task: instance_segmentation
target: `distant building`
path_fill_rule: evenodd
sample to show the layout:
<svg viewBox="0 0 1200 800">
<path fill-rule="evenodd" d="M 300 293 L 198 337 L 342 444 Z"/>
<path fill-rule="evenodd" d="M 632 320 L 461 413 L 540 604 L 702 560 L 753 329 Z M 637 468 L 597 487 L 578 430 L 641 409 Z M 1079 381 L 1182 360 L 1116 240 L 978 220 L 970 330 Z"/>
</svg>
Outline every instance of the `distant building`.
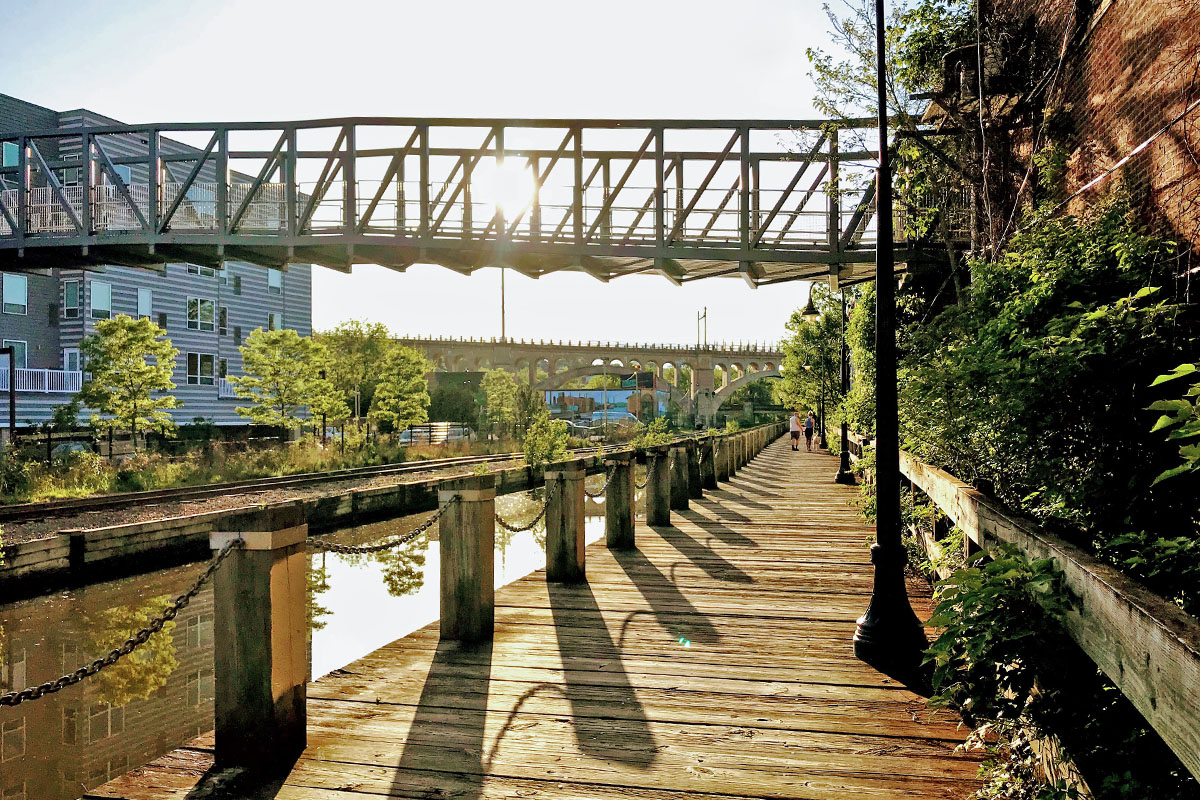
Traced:
<svg viewBox="0 0 1200 800">
<path fill-rule="evenodd" d="M 305 336 L 311 333 L 311 265 L 292 265 L 283 271 L 240 262 L 227 262 L 223 270 L 182 263 L 167 264 L 164 271 L 116 266 L 0 273 L 0 340 L 16 348 L 16 375 L 9 376 L 6 359 L 0 359 L 0 425 L 8 426 L 8 381 L 16 380 L 18 428 L 48 420 L 54 406 L 66 403 L 82 384 L 79 346 L 81 338 L 94 332 L 95 322 L 119 314 L 149 318 L 164 328 L 179 353 L 173 376 L 181 406 L 172 413 L 177 423 L 188 423 L 199 416 L 218 425 L 239 425 L 248 422 L 234 411 L 238 403 L 226 378 L 243 374 L 239 347 L 254 329 L 290 328 Z M 121 123 L 84 109 L 58 112 L 0 94 L 0 131 L 65 129 Z M 81 186 L 80 166 L 54 170 L 66 189 Z M 19 164 L 18 145 L 6 141 L 0 153 L 0 167 Z M 144 185 L 148 177 L 135 174 L 142 167 L 116 166 L 125 181 Z M 15 189 L 0 174 L 0 192 Z M 56 160 L 71 160 L 68 152 L 57 152 Z M 191 149 L 179 143 L 169 143 L 179 150 Z"/>
</svg>

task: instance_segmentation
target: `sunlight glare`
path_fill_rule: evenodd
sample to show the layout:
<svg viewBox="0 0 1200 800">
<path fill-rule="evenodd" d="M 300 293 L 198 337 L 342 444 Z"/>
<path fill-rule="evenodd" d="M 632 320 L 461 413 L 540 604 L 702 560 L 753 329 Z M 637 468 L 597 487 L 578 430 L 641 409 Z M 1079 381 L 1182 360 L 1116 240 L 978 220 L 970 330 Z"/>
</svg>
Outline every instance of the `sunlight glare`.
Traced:
<svg viewBox="0 0 1200 800">
<path fill-rule="evenodd" d="M 496 158 L 489 158 L 481 161 L 472 172 L 471 190 L 475 201 L 495 206 L 496 212 L 510 219 L 521 213 L 532 200 L 534 195 L 535 183 L 530 165 L 524 159 L 510 158 L 498 165 Z"/>
</svg>

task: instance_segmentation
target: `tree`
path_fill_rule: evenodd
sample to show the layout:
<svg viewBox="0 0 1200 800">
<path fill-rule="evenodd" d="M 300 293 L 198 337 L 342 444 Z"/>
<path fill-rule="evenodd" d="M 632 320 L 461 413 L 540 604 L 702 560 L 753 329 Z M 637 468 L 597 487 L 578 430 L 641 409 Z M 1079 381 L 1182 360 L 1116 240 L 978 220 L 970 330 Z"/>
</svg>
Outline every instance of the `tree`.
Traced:
<svg viewBox="0 0 1200 800">
<path fill-rule="evenodd" d="M 782 386 L 779 394 L 786 404 L 794 408 L 818 407 L 823 415 L 828 405 L 841 401 L 840 377 L 841 373 L 841 308 L 831 291 L 822 284 L 812 284 L 812 298 L 820 316 L 813 322 L 806 321 L 799 310 L 793 313 L 786 326 L 790 334 L 783 342 Z"/>
<path fill-rule="evenodd" d="M 481 386 L 486 398 L 485 405 L 486 421 L 499 429 L 501 435 L 511 433 L 516 419 L 516 382 L 511 374 L 501 369 L 493 369 L 486 372 L 481 382 Z"/>
<path fill-rule="evenodd" d="M 381 364 L 369 416 L 373 421 L 386 423 L 396 430 L 427 422 L 430 399 L 426 375 L 434 367 L 419 350 L 397 344 L 392 346 Z"/>
<path fill-rule="evenodd" d="M 356 413 L 371 407 L 374 393 L 382 367 L 393 344 L 388 328 L 380 323 L 373 323 L 352 319 L 339 324 L 329 331 L 317 333 L 313 338 L 325 346 L 330 356 L 326 374 L 337 390 L 350 400 L 358 390 L 359 398 Z"/>
<path fill-rule="evenodd" d="M 543 392 L 534 389 L 527 384 L 521 384 L 516 387 L 514 414 L 514 430 L 518 438 L 524 438 L 530 429 L 537 414 L 546 409 Z"/>
<path fill-rule="evenodd" d="M 621 381 L 619 376 L 610 372 L 606 375 L 602 374 L 593 376 L 587 380 L 583 388 L 588 389 L 602 389 L 606 388 L 613 389 L 617 389 L 621 388 Z"/>
<path fill-rule="evenodd" d="M 168 411 L 181 405 L 175 397 L 165 393 L 177 387 L 171 379 L 173 365 L 179 352 L 165 336 L 164 330 L 147 319 L 134 320 L 124 314 L 111 319 L 96 321 L 94 334 L 83 339 L 80 347 L 90 376 L 79 393 L 79 400 L 96 411 L 89 420 L 95 428 L 111 430 L 122 427 L 130 431 L 135 449 L 137 432 L 153 427 L 173 427 L 173 421 Z"/>
<path fill-rule="evenodd" d="M 336 391 L 329 379 L 320 377 L 320 372 L 328 366 L 328 354 L 324 346 L 310 338 L 302 337 L 292 329 L 265 331 L 260 328 L 254 330 L 240 349 L 243 355 L 245 376 L 230 379 L 238 397 L 251 401 L 254 405 L 235 408 L 238 414 L 249 418 L 256 424 L 278 426 L 293 430 L 303 424 L 305 411 L 322 405 Z"/>
<path fill-rule="evenodd" d="M 526 462 L 531 466 L 539 466 L 549 463 L 559 461 L 565 458 L 568 438 L 568 425 L 562 420 L 555 420 L 550 417 L 548 410 L 543 407 L 533 415 L 523 441 L 523 449 Z"/>
</svg>

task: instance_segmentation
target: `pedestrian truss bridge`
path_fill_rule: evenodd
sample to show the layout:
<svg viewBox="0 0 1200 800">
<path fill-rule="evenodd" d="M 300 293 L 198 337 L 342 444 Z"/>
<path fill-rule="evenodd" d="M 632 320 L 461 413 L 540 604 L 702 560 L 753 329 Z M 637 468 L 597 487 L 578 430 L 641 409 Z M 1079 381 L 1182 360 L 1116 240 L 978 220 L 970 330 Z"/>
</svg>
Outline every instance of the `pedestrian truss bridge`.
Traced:
<svg viewBox="0 0 1200 800">
<path fill-rule="evenodd" d="M 0 132 L 16 163 L 0 167 L 0 269 L 113 264 L 148 266 L 181 261 L 217 266 L 229 259 L 273 266 L 309 262 L 344 271 L 363 262 L 402 270 L 415 263 L 433 263 L 466 273 L 484 266 L 507 266 L 534 277 L 556 271 L 577 270 L 601 279 L 655 272 L 677 283 L 720 275 L 740 276 L 754 286 L 792 280 L 853 281 L 871 277 L 875 259 L 874 150 L 863 149 L 874 120 L 671 120 L 445 119 L 357 117 L 294 122 L 192 123 L 99 126 Z"/>
</svg>

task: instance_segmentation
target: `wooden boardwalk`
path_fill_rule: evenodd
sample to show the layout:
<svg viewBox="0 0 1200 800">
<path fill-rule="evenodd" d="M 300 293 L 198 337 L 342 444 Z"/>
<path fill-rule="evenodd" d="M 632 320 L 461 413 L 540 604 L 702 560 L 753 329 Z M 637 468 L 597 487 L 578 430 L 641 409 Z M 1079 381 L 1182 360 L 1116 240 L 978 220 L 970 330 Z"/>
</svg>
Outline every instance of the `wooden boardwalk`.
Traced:
<svg viewBox="0 0 1200 800">
<path fill-rule="evenodd" d="M 610 553 L 601 542 L 588 548 L 587 586 L 548 585 L 540 571 L 498 591 L 495 641 L 484 647 L 439 646 L 435 623 L 309 685 L 309 747 L 287 777 L 262 796 L 306 800 L 374 797 L 682 800 L 686 798 L 967 798 L 977 787 L 977 757 L 954 752 L 966 734 L 949 715 L 928 712 L 922 699 L 853 658 L 851 639 L 856 618 L 866 606 L 872 576 L 866 544 L 873 534 L 848 503 L 856 490 L 832 483 L 837 461 L 825 454 L 795 453 L 781 439 L 689 511 L 672 515 L 672 527 L 637 527 L 638 551 Z M 97 791 L 88 797 L 139 798 L 245 796 L 192 790 L 212 756 L 201 746 L 180 750 Z M 928 616 L 928 590 L 912 583 L 917 614 Z"/>
</svg>

